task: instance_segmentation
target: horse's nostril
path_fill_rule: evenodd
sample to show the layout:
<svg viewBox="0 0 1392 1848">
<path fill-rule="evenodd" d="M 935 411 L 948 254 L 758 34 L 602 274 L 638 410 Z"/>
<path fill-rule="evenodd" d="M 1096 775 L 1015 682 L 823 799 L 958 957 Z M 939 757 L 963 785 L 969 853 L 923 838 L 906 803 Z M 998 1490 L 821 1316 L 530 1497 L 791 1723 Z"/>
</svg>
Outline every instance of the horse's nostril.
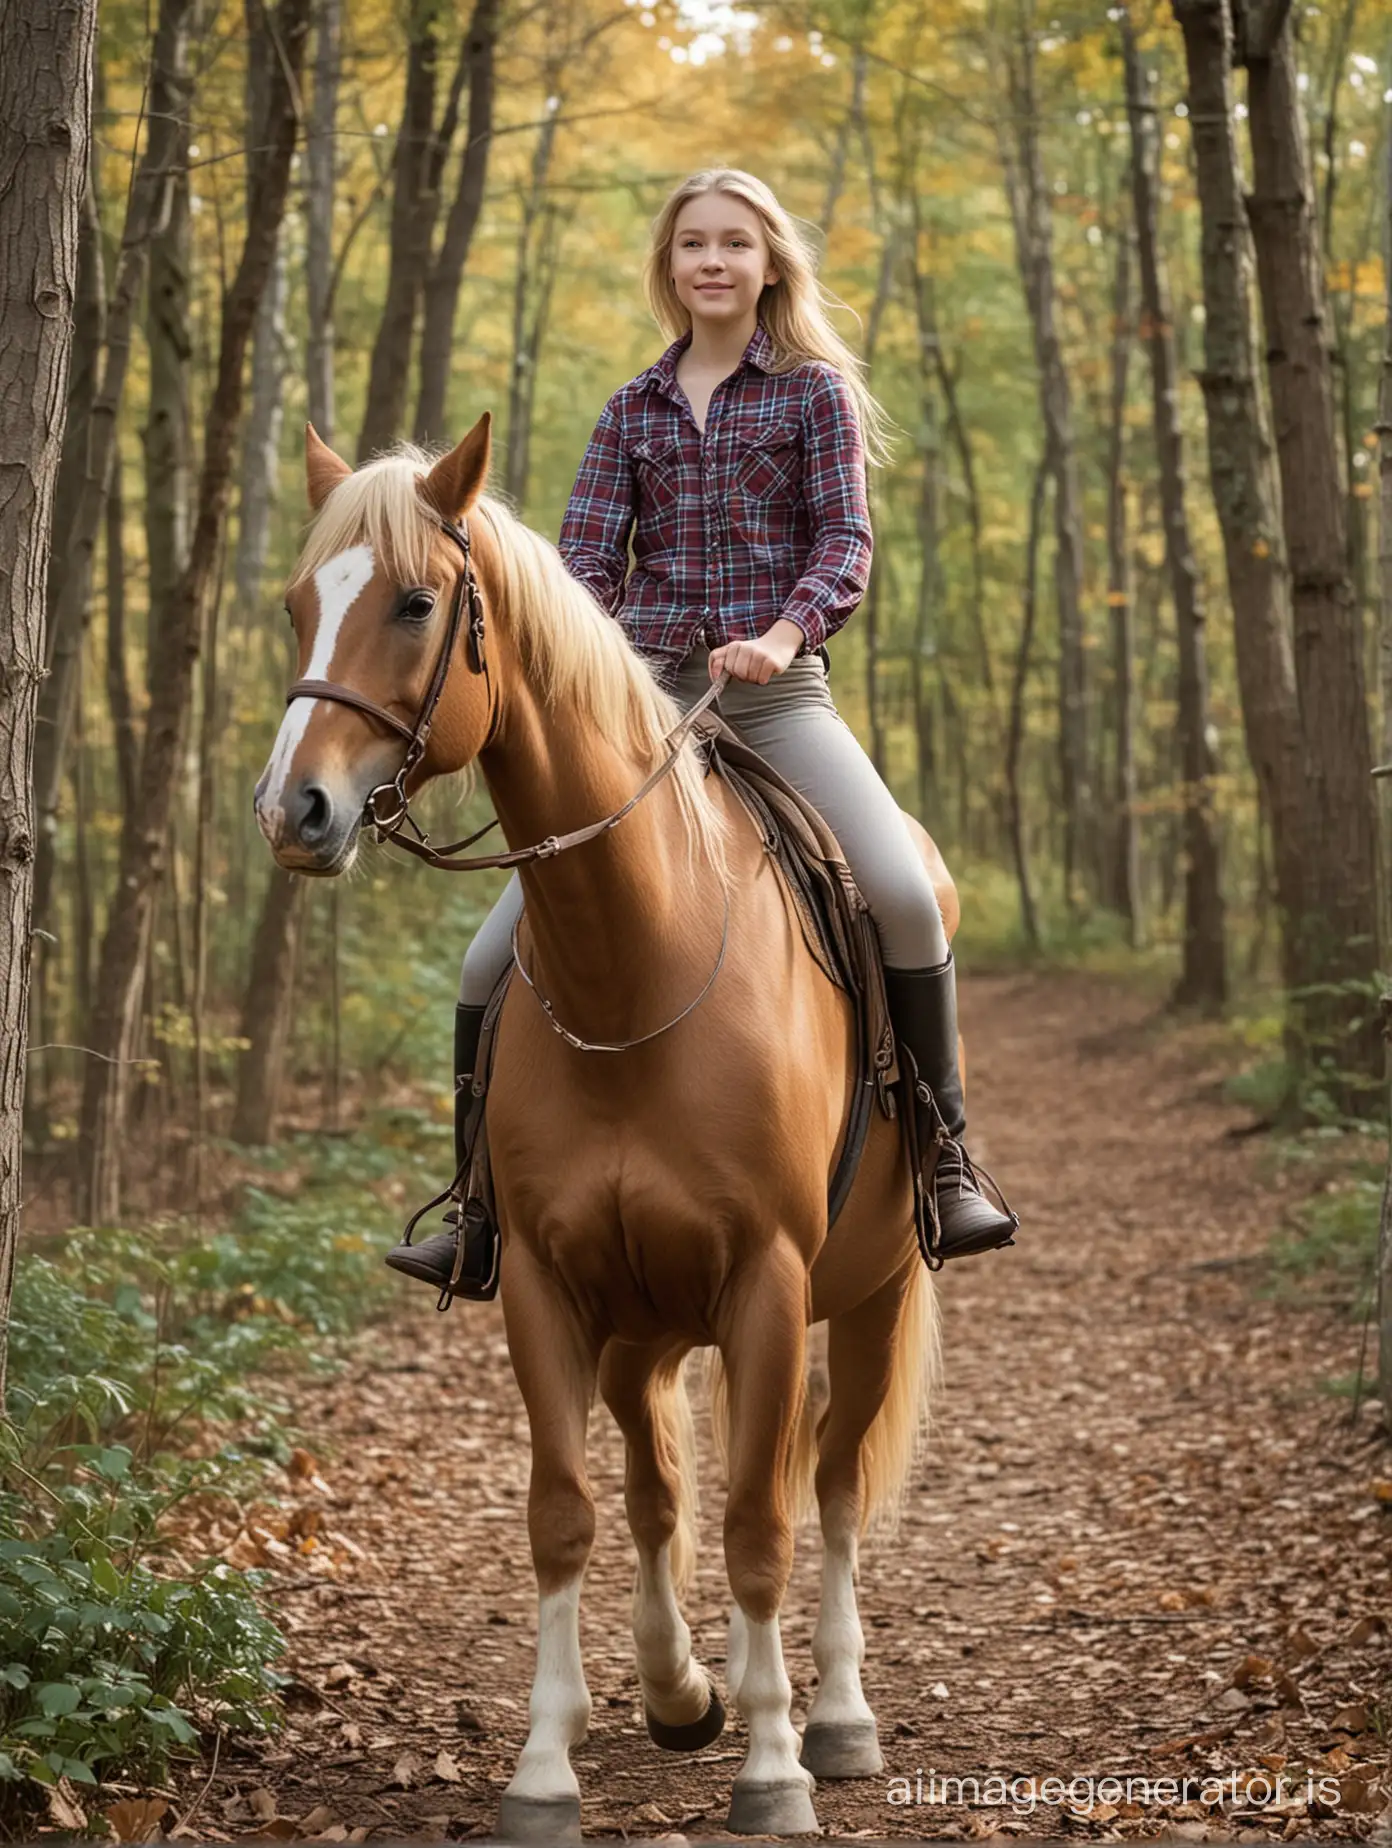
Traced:
<svg viewBox="0 0 1392 1848">
<path fill-rule="evenodd" d="M 314 784 L 302 784 L 300 792 L 300 812 L 298 820 L 298 831 L 301 841 L 307 845 L 314 845 L 323 839 L 328 833 L 332 818 L 332 805 L 326 789 Z"/>
</svg>

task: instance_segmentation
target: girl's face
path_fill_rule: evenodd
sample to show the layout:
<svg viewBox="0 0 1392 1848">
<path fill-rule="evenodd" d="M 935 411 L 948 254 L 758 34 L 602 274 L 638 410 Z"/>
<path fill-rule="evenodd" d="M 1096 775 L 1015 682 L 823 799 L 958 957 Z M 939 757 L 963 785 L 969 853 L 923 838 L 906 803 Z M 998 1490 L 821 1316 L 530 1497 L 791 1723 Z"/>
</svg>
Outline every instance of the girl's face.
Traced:
<svg viewBox="0 0 1392 1848">
<path fill-rule="evenodd" d="M 754 319 L 763 287 L 778 280 L 759 217 L 743 200 L 714 191 L 686 201 L 674 225 L 670 257 L 672 276 L 678 297 L 696 322 L 717 327 Z"/>
</svg>

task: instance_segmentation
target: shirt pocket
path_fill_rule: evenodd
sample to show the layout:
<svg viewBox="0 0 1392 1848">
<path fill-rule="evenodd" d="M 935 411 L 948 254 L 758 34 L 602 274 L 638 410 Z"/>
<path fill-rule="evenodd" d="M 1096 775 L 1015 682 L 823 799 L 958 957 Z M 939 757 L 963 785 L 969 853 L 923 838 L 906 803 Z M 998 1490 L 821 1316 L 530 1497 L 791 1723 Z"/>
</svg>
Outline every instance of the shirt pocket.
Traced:
<svg viewBox="0 0 1392 1848">
<path fill-rule="evenodd" d="M 734 486 L 737 493 L 749 502 L 763 504 L 796 496 L 801 487 L 802 471 L 801 430 L 796 422 L 780 420 L 767 422 L 752 428 L 740 443 L 735 459 Z"/>
<path fill-rule="evenodd" d="M 644 438 L 632 446 L 631 457 L 640 490 L 642 507 L 658 517 L 668 516 L 675 510 L 680 496 L 680 478 L 681 456 L 679 443 L 672 437 Z"/>
</svg>

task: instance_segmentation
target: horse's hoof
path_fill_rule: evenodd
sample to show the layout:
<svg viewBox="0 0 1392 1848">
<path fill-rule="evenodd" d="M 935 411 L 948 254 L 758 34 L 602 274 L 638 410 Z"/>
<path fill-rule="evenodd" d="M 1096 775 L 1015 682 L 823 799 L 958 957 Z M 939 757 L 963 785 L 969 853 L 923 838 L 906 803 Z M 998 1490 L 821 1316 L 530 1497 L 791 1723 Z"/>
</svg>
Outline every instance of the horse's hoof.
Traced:
<svg viewBox="0 0 1392 1848">
<path fill-rule="evenodd" d="M 843 1779 L 874 1776 L 883 1772 L 884 1764 L 874 1719 L 864 1721 L 812 1722 L 805 1728 L 799 1762 L 818 1779 Z"/>
<path fill-rule="evenodd" d="M 713 1686 L 710 1686 L 708 1708 L 699 1720 L 684 1724 L 668 1724 L 657 1718 L 645 1706 L 645 1719 L 650 1738 L 659 1747 L 667 1751 L 689 1753 L 701 1750 L 718 1739 L 724 1730 L 726 1715 L 723 1705 Z"/>
<path fill-rule="evenodd" d="M 500 1801 L 497 1836 L 503 1842 L 525 1844 L 571 1844 L 581 1842 L 580 1805 L 578 1798 L 568 1797 L 537 1799 L 505 1792 Z"/>
<path fill-rule="evenodd" d="M 727 1827 L 731 1833 L 775 1836 L 819 1834 L 820 1828 L 812 1802 L 810 1782 L 790 1781 L 773 1784 L 741 1784 L 737 1779 L 733 1785 Z"/>
</svg>

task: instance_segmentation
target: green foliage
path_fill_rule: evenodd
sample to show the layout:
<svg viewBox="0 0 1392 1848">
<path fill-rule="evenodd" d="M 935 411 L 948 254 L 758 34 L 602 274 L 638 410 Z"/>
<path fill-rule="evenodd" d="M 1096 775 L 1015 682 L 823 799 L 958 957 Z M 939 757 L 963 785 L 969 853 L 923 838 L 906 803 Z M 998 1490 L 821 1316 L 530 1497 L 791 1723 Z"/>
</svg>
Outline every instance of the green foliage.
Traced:
<svg viewBox="0 0 1392 1848">
<path fill-rule="evenodd" d="M 352 1139 L 300 1137 L 265 1155 L 236 1220 L 205 1239 L 174 1223 L 133 1230 L 79 1228 L 18 1266 L 10 1331 L 9 1423 L 0 1425 L 0 1708 L 0 1783 L 14 1786 L 17 1800 L 62 1776 L 86 1786 L 112 1776 L 157 1778 L 172 1753 L 193 1748 L 203 1728 L 262 1731 L 275 1721 L 281 1637 L 255 1601 L 255 1580 L 216 1561 L 190 1565 L 175 1554 L 167 1516 L 185 1504 L 205 1509 L 261 1491 L 266 1457 L 284 1459 L 292 1443 L 270 1395 L 275 1374 L 295 1366 L 334 1364 L 324 1338 L 345 1334 L 373 1313 L 388 1280 L 379 1256 L 391 1219 L 375 1189 L 402 1176 L 408 1189 L 425 1191 L 448 1155 L 449 1127 L 416 1110 L 384 1111 Z"/>
<path fill-rule="evenodd" d="M 1375 1268 L 1382 1187 L 1381 1170 L 1370 1161 L 1304 1201 L 1292 1214 L 1293 1226 L 1272 1240 L 1271 1257 L 1275 1285 L 1279 1292 L 1305 1294 L 1312 1280 L 1324 1285 L 1329 1294 L 1347 1302 L 1351 1312 L 1361 1317 L 1368 1310 L 1375 1284 Z"/>
<path fill-rule="evenodd" d="M 129 1554 L 134 1536 L 119 1534 L 119 1517 L 98 1535 L 70 1505 L 48 1530 L 0 1543 L 0 1781 L 52 1784 L 60 1777 L 88 1786 L 117 1771 L 143 1779 L 161 1776 L 173 1749 L 195 1745 L 200 1723 L 240 1731 L 264 1732 L 275 1723 L 278 1677 L 271 1666 L 283 1648 L 282 1638 L 257 1606 L 249 1580 L 223 1566 L 212 1566 L 187 1581 L 159 1577 Z M 124 1474 L 131 1453 L 110 1451 L 97 1464 Z M 123 1508 L 119 1493 L 109 1503 L 113 1512 Z"/>
</svg>

